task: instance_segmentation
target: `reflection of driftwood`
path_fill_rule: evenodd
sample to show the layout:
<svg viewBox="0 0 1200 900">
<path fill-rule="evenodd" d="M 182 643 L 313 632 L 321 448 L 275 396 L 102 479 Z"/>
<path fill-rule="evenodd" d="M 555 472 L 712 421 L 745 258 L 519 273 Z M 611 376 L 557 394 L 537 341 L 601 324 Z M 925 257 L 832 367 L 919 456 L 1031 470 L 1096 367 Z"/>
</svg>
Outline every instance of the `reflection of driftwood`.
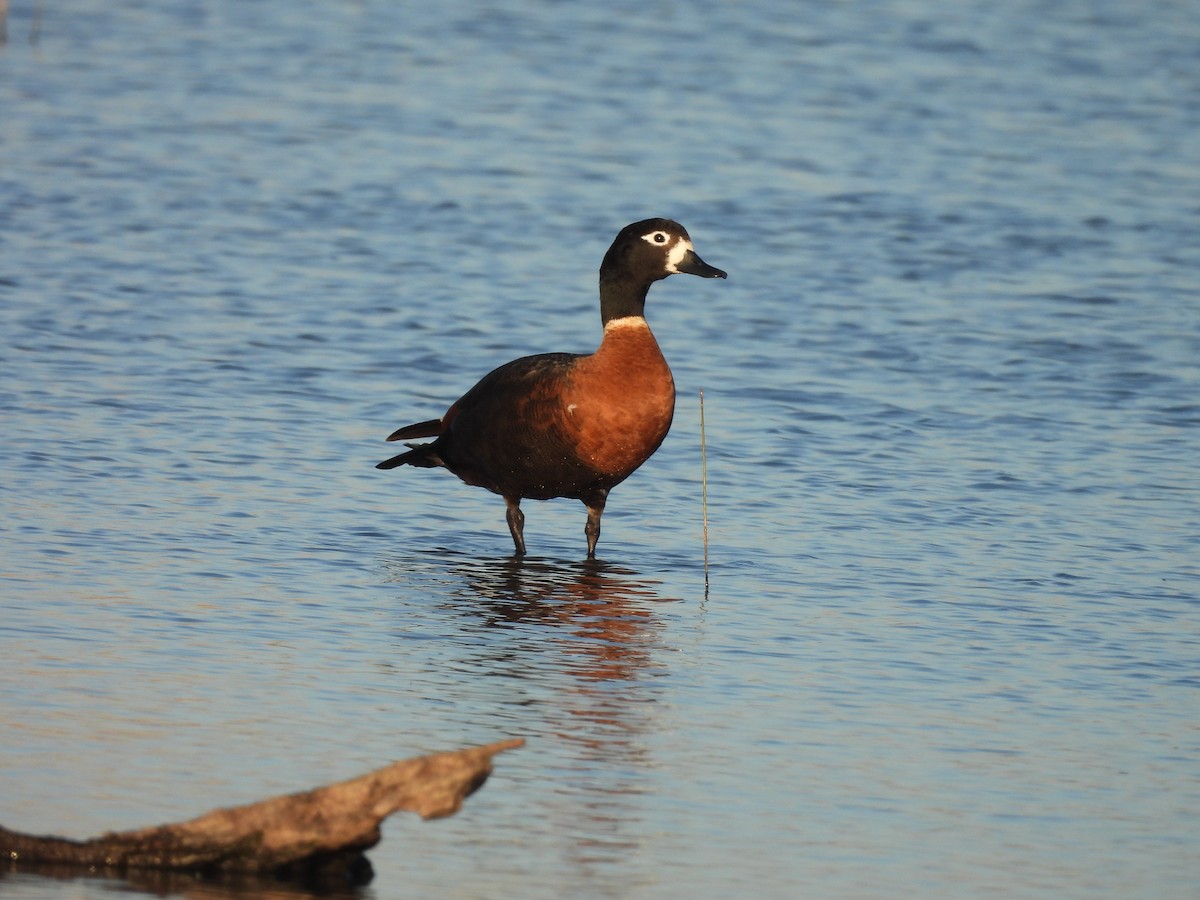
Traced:
<svg viewBox="0 0 1200 900">
<path fill-rule="evenodd" d="M 116 873 L 140 869 L 181 870 L 203 873 L 254 872 L 303 877 L 329 870 L 351 873 L 367 865 L 361 853 L 379 842 L 381 821 L 401 808 L 429 818 L 451 815 L 460 809 L 463 799 L 483 784 L 490 772 L 493 755 L 524 744 L 516 739 L 402 761 L 348 781 L 240 807 L 217 809 L 191 821 L 111 834 L 80 842 L 61 838 L 26 835 L 0 828 L 0 853 L 5 861 L 86 867 Z"/>
</svg>

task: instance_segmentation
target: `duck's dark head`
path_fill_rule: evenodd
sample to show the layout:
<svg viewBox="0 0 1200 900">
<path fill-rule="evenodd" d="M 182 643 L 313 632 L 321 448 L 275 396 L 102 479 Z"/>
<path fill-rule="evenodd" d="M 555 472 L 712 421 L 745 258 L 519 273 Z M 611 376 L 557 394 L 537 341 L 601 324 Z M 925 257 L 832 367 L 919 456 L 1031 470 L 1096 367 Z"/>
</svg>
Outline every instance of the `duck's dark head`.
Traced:
<svg viewBox="0 0 1200 900">
<path fill-rule="evenodd" d="M 620 231 L 604 257 L 600 270 L 600 284 L 603 320 L 628 315 L 641 315 L 649 286 L 655 281 L 680 273 L 707 278 L 727 278 L 727 273 L 706 263 L 696 254 L 686 229 L 672 219 L 652 218 L 630 224 Z"/>
</svg>

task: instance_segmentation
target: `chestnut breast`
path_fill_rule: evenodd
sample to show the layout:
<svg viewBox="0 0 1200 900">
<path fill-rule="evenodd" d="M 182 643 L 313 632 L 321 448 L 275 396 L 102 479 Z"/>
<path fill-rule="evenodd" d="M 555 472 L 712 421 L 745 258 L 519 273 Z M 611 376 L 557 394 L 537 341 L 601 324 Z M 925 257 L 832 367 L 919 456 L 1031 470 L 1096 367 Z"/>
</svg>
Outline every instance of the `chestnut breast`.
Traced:
<svg viewBox="0 0 1200 900">
<path fill-rule="evenodd" d="M 672 374 L 646 321 L 640 317 L 628 317 L 608 322 L 602 344 L 594 354 L 579 359 L 567 377 L 562 397 L 564 421 L 579 460 L 599 473 L 619 481 L 628 476 L 653 454 L 667 434 L 673 417 L 675 392 Z"/>
</svg>

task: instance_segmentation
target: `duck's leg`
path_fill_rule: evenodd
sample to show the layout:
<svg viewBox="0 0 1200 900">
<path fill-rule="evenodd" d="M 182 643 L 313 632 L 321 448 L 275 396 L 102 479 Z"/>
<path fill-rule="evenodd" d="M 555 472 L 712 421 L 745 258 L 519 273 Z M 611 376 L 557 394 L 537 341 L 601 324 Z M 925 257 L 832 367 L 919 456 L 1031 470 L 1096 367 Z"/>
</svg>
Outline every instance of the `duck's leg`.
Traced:
<svg viewBox="0 0 1200 900">
<path fill-rule="evenodd" d="M 520 498 L 505 497 L 507 509 L 506 518 L 515 547 L 515 555 L 523 556 L 527 553 L 523 537 L 524 515 L 519 506 Z"/>
<path fill-rule="evenodd" d="M 601 529 L 600 525 L 607 498 L 607 490 L 597 490 L 583 500 L 588 511 L 587 520 L 585 526 L 585 534 L 587 538 L 588 550 L 587 559 L 595 559 L 595 552 Z"/>
</svg>

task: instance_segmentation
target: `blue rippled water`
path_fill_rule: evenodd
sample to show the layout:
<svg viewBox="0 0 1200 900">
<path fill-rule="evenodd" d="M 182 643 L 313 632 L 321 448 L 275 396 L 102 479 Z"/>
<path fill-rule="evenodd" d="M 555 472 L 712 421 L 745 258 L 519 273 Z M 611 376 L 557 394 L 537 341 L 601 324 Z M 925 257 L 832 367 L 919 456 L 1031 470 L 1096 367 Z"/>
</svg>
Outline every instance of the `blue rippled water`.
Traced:
<svg viewBox="0 0 1200 900">
<path fill-rule="evenodd" d="M 1200 857 L 1200 482 L 1200 12 L 1190 3 L 674 3 L 429 5 L 265 2 L 11 4 L 0 76 L 0 820 L 6 827 L 78 837 L 165 821 L 357 774 L 399 757 L 524 736 L 459 814 L 441 822 L 389 819 L 363 897 L 1192 896 Z M 618 228 L 651 214 L 677 217 L 728 283 L 676 278 L 653 287 L 647 311 L 681 389 L 675 425 L 662 450 L 609 500 L 599 566 L 583 566 L 583 507 L 571 501 L 527 504 L 529 560 L 513 562 L 500 500 L 438 472 L 374 470 L 394 426 L 435 415 L 492 366 L 526 352 L 590 349 L 599 338 L 595 270 Z M 68 878 L 14 866 L 0 872 L 4 897 L 305 896 L 304 889 Z M 702 542 L 699 390 L 704 389 L 709 573 Z"/>
</svg>

